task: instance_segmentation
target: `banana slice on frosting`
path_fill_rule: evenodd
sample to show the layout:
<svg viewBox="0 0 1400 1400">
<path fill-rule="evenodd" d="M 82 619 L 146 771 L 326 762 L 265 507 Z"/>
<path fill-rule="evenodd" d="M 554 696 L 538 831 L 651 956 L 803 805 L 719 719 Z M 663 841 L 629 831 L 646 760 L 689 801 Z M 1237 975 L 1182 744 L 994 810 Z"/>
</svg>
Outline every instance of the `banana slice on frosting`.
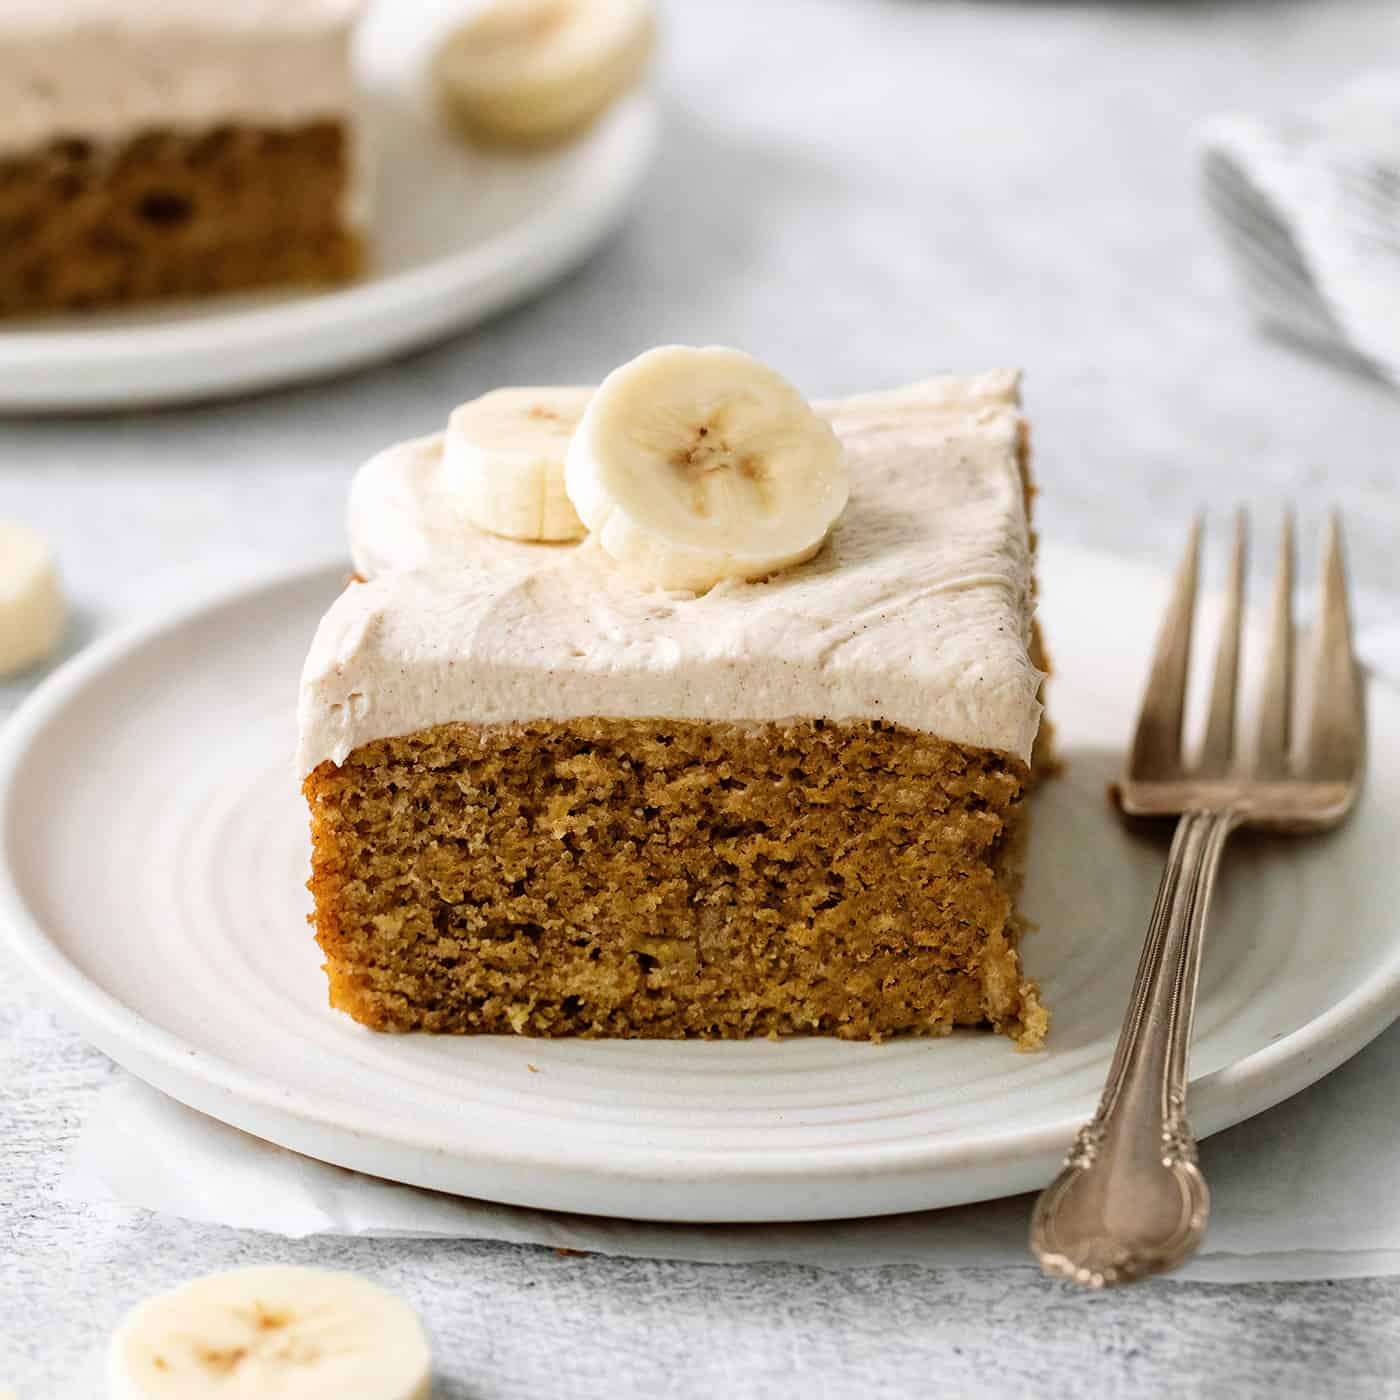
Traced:
<svg viewBox="0 0 1400 1400">
<path fill-rule="evenodd" d="M 494 0 L 444 40 L 433 59 L 433 76 L 441 103 L 454 123 L 478 140 L 505 145 L 542 145 L 563 141 L 585 128 L 634 82 L 644 66 L 654 43 L 655 20 L 651 0 Z"/>
<path fill-rule="evenodd" d="M 564 488 L 564 465 L 569 442 L 593 394 L 591 387 L 503 388 L 461 405 L 451 414 L 444 442 L 443 471 L 463 514 L 475 525 L 491 533 L 523 541 L 566 541 L 580 538 L 586 532 Z"/>
<path fill-rule="evenodd" d="M 108 1356 L 109 1400 L 198 1400 L 205 1396 L 239 1400 L 430 1400 L 431 1360 L 427 1339 L 414 1312 L 400 1298 L 354 1274 L 293 1267 L 259 1267 L 206 1276 L 170 1293 L 146 1300 L 129 1314 L 113 1337 Z"/>
<path fill-rule="evenodd" d="M 594 394 L 569 446 L 565 477 L 568 494 L 581 520 L 597 537 L 603 549 L 642 583 L 669 589 L 703 591 L 725 578 L 759 579 L 815 555 L 847 503 L 850 478 L 842 446 L 831 427 L 784 377 L 747 354 L 731 349 L 670 346 L 650 350 L 609 375 Z"/>
<path fill-rule="evenodd" d="M 54 558 L 48 543 L 37 532 L 15 522 L 0 521 L 0 676 L 16 673 L 46 659 L 59 644 L 66 626 L 67 611 Z"/>
</svg>

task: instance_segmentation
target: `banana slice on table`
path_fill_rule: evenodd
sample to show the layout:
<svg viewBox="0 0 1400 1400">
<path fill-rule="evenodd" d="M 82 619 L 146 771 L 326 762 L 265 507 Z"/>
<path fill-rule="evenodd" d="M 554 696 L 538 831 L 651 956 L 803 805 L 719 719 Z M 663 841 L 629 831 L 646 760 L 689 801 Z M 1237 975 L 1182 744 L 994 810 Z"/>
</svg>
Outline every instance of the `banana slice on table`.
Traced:
<svg viewBox="0 0 1400 1400">
<path fill-rule="evenodd" d="M 586 532 L 564 488 L 564 465 L 569 442 L 594 392 L 590 387 L 502 388 L 459 406 L 450 417 L 444 444 L 443 471 L 465 517 L 481 529 L 519 541 L 564 541 L 578 539 Z"/>
<path fill-rule="evenodd" d="M 443 41 L 433 59 L 433 79 L 444 108 L 457 125 L 479 140 L 510 145 L 541 145 L 565 140 L 586 127 L 638 78 L 654 43 L 655 20 L 651 0 L 494 0 Z"/>
<path fill-rule="evenodd" d="M 173 1292 L 144 1301 L 128 1315 L 112 1339 L 108 1362 L 108 1400 L 197 1400 L 205 1395 L 231 1400 L 430 1400 L 431 1360 L 427 1339 L 414 1312 L 400 1298 L 354 1274 L 293 1267 L 255 1267 L 202 1277 Z"/>
<path fill-rule="evenodd" d="M 16 522 L 0 521 L 0 676 L 16 673 L 45 659 L 56 649 L 65 629 L 67 613 L 54 556 L 42 535 Z"/>
<path fill-rule="evenodd" d="M 758 579 L 808 559 L 817 552 L 848 500 L 849 480 L 844 451 L 832 428 L 780 374 L 748 355 L 732 349 L 675 347 L 654 348 L 613 372 L 596 391 L 570 443 L 566 468 L 566 489 L 580 517 L 606 551 L 642 582 L 669 589 L 703 591 L 724 578 Z"/>
</svg>

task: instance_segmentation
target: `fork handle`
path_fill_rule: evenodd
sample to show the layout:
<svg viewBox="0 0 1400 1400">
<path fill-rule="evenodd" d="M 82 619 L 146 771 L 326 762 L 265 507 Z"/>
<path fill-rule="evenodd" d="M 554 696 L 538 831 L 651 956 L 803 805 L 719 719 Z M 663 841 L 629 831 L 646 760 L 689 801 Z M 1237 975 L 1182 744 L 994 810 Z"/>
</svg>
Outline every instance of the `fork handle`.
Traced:
<svg viewBox="0 0 1400 1400">
<path fill-rule="evenodd" d="M 1169 1270 L 1191 1257 L 1203 1236 L 1209 1208 L 1209 1196 L 1185 1113 L 1188 1057 L 1204 931 L 1220 857 L 1229 834 L 1240 824 L 1237 812 L 1192 810 L 1180 818 L 1155 902 L 1128 1009 L 1097 1114 L 1079 1133 L 1059 1176 L 1038 1198 L 1031 1223 L 1031 1247 L 1046 1272 L 1094 1289 Z"/>
</svg>

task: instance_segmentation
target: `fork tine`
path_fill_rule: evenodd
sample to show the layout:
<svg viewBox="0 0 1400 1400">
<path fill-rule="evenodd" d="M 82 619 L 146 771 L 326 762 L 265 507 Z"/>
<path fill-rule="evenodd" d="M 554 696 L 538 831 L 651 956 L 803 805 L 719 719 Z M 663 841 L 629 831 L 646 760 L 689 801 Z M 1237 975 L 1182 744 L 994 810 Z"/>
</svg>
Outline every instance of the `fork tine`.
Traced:
<svg viewBox="0 0 1400 1400">
<path fill-rule="evenodd" d="M 1205 736 L 1199 765 L 1203 775 L 1222 776 L 1227 772 L 1234 754 L 1235 719 L 1245 582 L 1245 564 L 1247 548 L 1247 516 L 1242 508 L 1235 514 L 1234 539 L 1224 615 L 1222 620 Z"/>
<path fill-rule="evenodd" d="M 1200 514 L 1193 521 L 1184 558 L 1179 567 L 1170 602 L 1161 627 L 1132 746 L 1128 770 L 1136 780 L 1172 777 L 1181 771 L 1181 739 L 1197 583 L 1202 521 Z"/>
<path fill-rule="evenodd" d="M 1292 611 L 1294 564 L 1294 523 L 1291 510 L 1285 513 L 1280 542 L 1269 641 L 1260 710 L 1256 757 L 1260 777 L 1282 777 L 1288 774 L 1293 688 L 1293 661 L 1294 645 Z"/>
<path fill-rule="evenodd" d="M 1321 586 L 1313 645 L 1309 727 L 1304 761 L 1310 777 L 1338 780 L 1348 780 L 1359 768 L 1364 740 L 1359 673 L 1353 646 L 1340 520 L 1335 511 L 1330 515 L 1324 538 Z"/>
</svg>

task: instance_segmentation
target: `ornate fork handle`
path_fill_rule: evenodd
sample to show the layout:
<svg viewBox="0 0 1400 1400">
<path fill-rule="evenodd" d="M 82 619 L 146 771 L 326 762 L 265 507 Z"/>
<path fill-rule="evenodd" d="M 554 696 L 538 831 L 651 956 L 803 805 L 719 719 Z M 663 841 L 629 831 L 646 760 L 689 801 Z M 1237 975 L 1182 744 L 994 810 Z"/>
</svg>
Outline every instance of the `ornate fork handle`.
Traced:
<svg viewBox="0 0 1400 1400">
<path fill-rule="evenodd" d="M 1230 832 L 1242 823 L 1240 812 L 1228 810 L 1188 812 L 1180 818 L 1159 890 L 1109 1077 L 1096 1116 L 1081 1130 L 1059 1176 L 1039 1197 L 1031 1222 L 1031 1246 L 1045 1271 L 1089 1287 L 1103 1287 L 1171 1269 L 1192 1255 L 1204 1232 L 1210 1200 L 1185 1114 L 1188 1057 L 1204 930 L 1221 854 Z"/>
</svg>

